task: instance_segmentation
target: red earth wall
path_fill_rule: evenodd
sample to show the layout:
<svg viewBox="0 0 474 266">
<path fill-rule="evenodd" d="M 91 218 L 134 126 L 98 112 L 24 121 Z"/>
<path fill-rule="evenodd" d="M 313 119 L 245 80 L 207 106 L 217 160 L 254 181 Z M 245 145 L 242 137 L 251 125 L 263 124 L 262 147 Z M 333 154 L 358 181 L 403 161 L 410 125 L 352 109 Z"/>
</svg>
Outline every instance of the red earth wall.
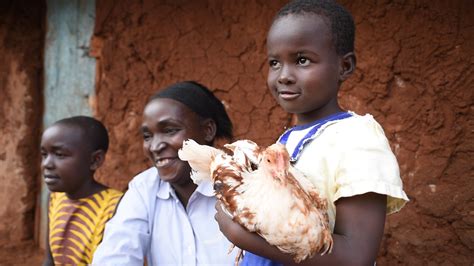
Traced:
<svg viewBox="0 0 474 266">
<path fill-rule="evenodd" d="M 0 118 L 0 253 L 0 264 L 23 263 L 32 251 L 35 225 L 35 207 L 37 195 L 39 188 L 39 139 L 41 127 L 42 101 L 42 81 L 41 77 L 44 31 L 42 27 L 44 18 L 45 6 L 41 1 L 0 1 Z"/>
<path fill-rule="evenodd" d="M 357 25 L 356 48 L 358 63 L 356 74 L 344 85 L 340 93 L 340 101 L 344 107 L 362 114 L 371 113 L 383 126 L 399 161 L 406 191 L 411 200 L 401 212 L 388 217 L 385 236 L 378 260 L 379 265 L 415 264 L 471 265 L 474 261 L 473 152 L 473 95 L 474 5 L 469 0 L 443 1 L 347 1 L 342 1 L 353 14 Z M 92 54 L 98 58 L 97 83 L 97 115 L 109 128 L 112 142 L 106 165 L 100 173 L 100 180 L 123 190 L 131 177 L 148 166 L 141 149 L 141 138 L 139 132 L 142 110 L 148 96 L 162 87 L 176 81 L 193 79 L 207 85 L 223 100 L 235 125 L 236 137 L 252 139 L 264 146 L 272 143 L 292 119 L 279 108 L 266 89 L 266 58 L 265 43 L 266 33 L 274 14 L 287 1 L 227 1 L 213 0 L 125 1 L 97 1 L 97 15 Z"/>
<path fill-rule="evenodd" d="M 358 62 L 356 74 L 343 86 L 339 97 L 343 106 L 359 113 L 371 113 L 383 126 L 399 162 L 406 191 L 412 201 L 399 213 L 389 216 L 378 261 L 378 265 L 472 265 L 474 257 L 473 147 L 473 95 L 474 5 L 470 0 L 436 1 L 421 0 L 351 1 L 343 2 L 353 14 L 357 25 L 356 49 Z M 199 0 L 125 1 L 98 0 L 95 34 L 92 39 L 91 54 L 97 58 L 96 116 L 104 121 L 110 131 L 111 147 L 106 164 L 99 173 L 99 181 L 123 190 L 131 177 L 147 167 L 141 148 L 141 138 L 138 132 L 143 107 L 148 96 L 160 88 L 178 80 L 193 79 L 209 86 L 224 102 L 235 125 L 236 137 L 252 139 L 263 145 L 271 144 L 292 119 L 279 108 L 266 89 L 265 35 L 274 14 L 286 1 L 245 0 L 241 1 Z M 41 125 L 41 73 L 44 32 L 42 28 L 45 6 L 39 1 L 2 1 L 0 5 L 0 57 L 4 63 L 0 65 L 0 146 L 0 200 L 4 203 L 0 209 L 0 263 L 21 262 L 31 248 L 24 241 L 33 238 L 34 212 L 39 160 L 37 150 Z"/>
</svg>

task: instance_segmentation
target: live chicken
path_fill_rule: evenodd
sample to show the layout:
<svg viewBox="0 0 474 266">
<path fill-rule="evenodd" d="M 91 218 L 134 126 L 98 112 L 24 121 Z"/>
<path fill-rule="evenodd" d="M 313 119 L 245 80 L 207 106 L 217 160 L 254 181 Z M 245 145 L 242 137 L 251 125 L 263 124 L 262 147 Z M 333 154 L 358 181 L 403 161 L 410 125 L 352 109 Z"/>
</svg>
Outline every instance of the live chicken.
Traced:
<svg viewBox="0 0 474 266">
<path fill-rule="evenodd" d="M 305 176 L 290 164 L 290 159 L 286 148 L 281 144 L 274 144 L 266 148 L 259 147 L 256 143 L 248 140 L 241 140 L 223 146 L 229 151 L 220 150 L 206 145 L 200 145 L 192 140 L 186 140 L 179 152 L 180 159 L 188 162 L 192 169 L 191 177 L 196 184 L 206 180 L 211 180 L 214 184 L 216 196 L 221 202 L 227 214 L 234 220 L 251 232 L 255 232 L 282 251 L 292 255 L 295 262 L 299 262 L 318 253 L 323 254 L 331 252 L 333 241 L 328 221 L 326 200 L 320 197 L 319 192 Z"/>
</svg>

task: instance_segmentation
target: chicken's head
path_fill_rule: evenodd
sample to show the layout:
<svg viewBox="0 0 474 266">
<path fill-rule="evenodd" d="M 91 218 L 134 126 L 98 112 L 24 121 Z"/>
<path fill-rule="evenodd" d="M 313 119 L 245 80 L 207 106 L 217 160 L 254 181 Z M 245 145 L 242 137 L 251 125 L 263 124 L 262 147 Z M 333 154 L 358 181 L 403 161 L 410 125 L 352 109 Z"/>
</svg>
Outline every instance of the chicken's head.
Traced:
<svg viewBox="0 0 474 266">
<path fill-rule="evenodd" d="M 268 147 L 263 151 L 261 160 L 259 165 L 259 169 L 264 169 L 274 178 L 283 183 L 285 183 L 287 179 L 289 166 L 290 166 L 290 158 L 285 146 L 279 143 L 277 143 Z"/>
</svg>

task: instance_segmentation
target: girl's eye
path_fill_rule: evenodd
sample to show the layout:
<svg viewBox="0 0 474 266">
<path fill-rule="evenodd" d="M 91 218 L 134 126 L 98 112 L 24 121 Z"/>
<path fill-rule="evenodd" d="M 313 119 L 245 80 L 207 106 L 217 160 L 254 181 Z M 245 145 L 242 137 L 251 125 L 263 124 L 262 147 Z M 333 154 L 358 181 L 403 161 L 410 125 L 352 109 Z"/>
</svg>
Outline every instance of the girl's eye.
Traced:
<svg viewBox="0 0 474 266">
<path fill-rule="evenodd" d="M 64 154 L 60 152 L 56 152 L 55 155 L 56 157 L 61 158 L 65 157 L 65 154 Z"/>
<path fill-rule="evenodd" d="M 269 60 L 269 66 L 274 69 L 276 69 L 280 67 L 280 63 L 276 60 Z"/>
<path fill-rule="evenodd" d="M 43 158 L 47 157 L 47 153 L 45 152 L 41 152 L 41 157 Z"/>
<path fill-rule="evenodd" d="M 297 59 L 297 64 L 303 66 L 308 66 L 310 64 L 310 60 L 304 57 L 301 57 Z"/>
</svg>

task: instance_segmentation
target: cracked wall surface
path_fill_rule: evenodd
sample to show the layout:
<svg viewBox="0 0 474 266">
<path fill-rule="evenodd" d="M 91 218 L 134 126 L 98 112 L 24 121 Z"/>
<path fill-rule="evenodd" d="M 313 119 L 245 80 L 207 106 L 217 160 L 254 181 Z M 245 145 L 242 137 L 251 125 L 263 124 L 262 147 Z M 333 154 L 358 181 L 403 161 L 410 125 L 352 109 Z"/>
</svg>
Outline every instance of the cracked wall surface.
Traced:
<svg viewBox="0 0 474 266">
<path fill-rule="evenodd" d="M 383 241 L 377 262 L 381 265 L 407 264 L 412 265 L 470 265 L 474 262 L 473 163 L 473 95 L 474 5 L 469 0 L 441 1 L 402 1 L 346 1 L 341 1 L 353 14 L 357 25 L 356 46 L 358 61 L 356 73 L 341 89 L 340 99 L 343 106 L 360 114 L 371 113 L 383 126 L 399 162 L 406 191 L 411 200 L 400 213 L 389 216 Z M 260 0 L 230 1 L 211 0 L 117 1 L 97 1 L 96 24 L 90 54 L 97 58 L 96 114 L 110 130 L 111 146 L 106 163 L 99 173 L 102 182 L 123 190 L 131 178 L 148 166 L 141 147 L 142 140 L 139 133 L 142 111 L 147 98 L 161 87 L 180 80 L 196 80 L 210 87 L 224 103 L 235 125 L 235 137 L 252 139 L 264 146 L 272 143 L 292 119 L 279 108 L 266 89 L 266 65 L 265 36 L 274 14 L 286 1 L 264 1 Z"/>
<path fill-rule="evenodd" d="M 8 253 L 20 245 L 24 251 L 32 248 L 24 243 L 34 238 L 35 207 L 39 178 L 39 154 L 38 150 L 41 125 L 42 102 L 41 97 L 41 81 L 43 37 L 42 20 L 45 7 L 40 1 L 0 1 L 0 56 L 2 60 L 0 66 L 0 190 L 0 258 L 0 264 L 8 262 L 8 256 L 14 262 L 21 263 L 21 255 L 14 257 Z"/>
<path fill-rule="evenodd" d="M 411 201 L 401 213 L 392 216 L 387 220 L 385 237 L 380 256 L 380 265 L 399 263 L 413 265 L 468 265 L 474 263 L 474 201 L 474 176 L 472 158 L 474 147 L 473 125 L 474 39 L 474 4 L 469 1 L 387 1 L 383 4 L 358 4 L 346 2 L 353 13 L 357 24 L 357 37 L 356 46 L 359 62 L 355 75 L 341 92 L 341 99 L 344 106 L 362 113 L 371 112 L 383 126 L 399 162 L 405 187 Z"/>
</svg>

